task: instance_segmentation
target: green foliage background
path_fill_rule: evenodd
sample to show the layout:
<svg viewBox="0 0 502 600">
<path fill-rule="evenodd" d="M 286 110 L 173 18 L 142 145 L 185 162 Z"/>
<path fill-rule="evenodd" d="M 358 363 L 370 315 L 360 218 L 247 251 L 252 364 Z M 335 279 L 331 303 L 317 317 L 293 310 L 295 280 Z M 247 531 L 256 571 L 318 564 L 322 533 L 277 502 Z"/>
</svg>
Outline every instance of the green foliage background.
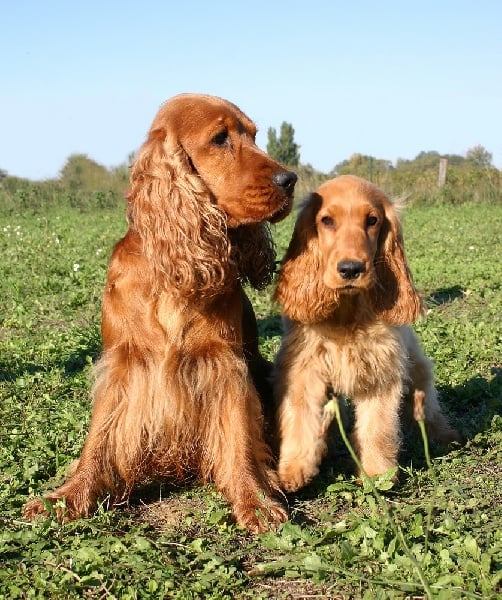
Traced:
<svg viewBox="0 0 502 600">
<path fill-rule="evenodd" d="M 294 129 L 292 125 L 286 122 L 282 122 L 279 136 L 274 128 L 268 128 L 268 134 L 267 153 L 281 163 L 289 167 L 298 167 L 300 160 L 300 156 L 299 147 L 294 140 Z"/>
<path fill-rule="evenodd" d="M 433 464 L 428 468 L 419 434 L 407 436 L 401 458 L 401 485 L 392 488 L 384 478 L 376 484 L 390 511 L 391 525 L 374 493 L 355 484 L 351 459 L 341 444 L 316 480 L 303 491 L 288 498 L 291 520 L 274 532 L 251 538 L 233 524 L 228 506 L 213 486 L 173 489 L 161 484 L 138 490 L 128 506 L 107 512 L 106 501 L 93 517 L 62 526 L 50 519 L 34 524 L 23 522 L 20 509 L 26 500 L 60 484 L 68 465 L 79 455 L 89 425 L 89 374 L 100 349 L 100 303 L 110 251 L 126 229 L 124 193 L 128 172 L 114 173 L 80 158 L 72 162 L 59 181 L 33 183 L 8 177 L 0 181 L 0 250 L 3 256 L 0 290 L 0 598 L 281 598 L 304 597 L 347 598 L 501 598 L 502 527 L 501 466 L 502 462 L 501 263 L 502 208 L 498 170 L 465 163 L 450 167 L 447 193 L 437 188 L 436 168 L 401 166 L 379 182 L 387 191 L 398 190 L 410 199 L 403 220 L 408 256 L 418 286 L 427 298 L 428 315 L 415 326 L 428 355 L 435 361 L 437 384 L 445 410 L 468 441 L 462 448 L 432 448 Z M 261 351 L 271 359 L 279 347 L 281 330 L 277 309 L 271 304 L 269 291 L 249 291 L 259 319 Z M 298 200 L 328 177 L 306 165 L 299 165 Z M 272 229 L 279 258 L 283 255 L 295 220 L 293 215 Z M 362 160 L 347 167 L 364 176 L 370 162 Z M 395 528 L 401 531 L 410 551 L 406 552 Z M 373 163 L 373 178 L 380 176 Z"/>
</svg>

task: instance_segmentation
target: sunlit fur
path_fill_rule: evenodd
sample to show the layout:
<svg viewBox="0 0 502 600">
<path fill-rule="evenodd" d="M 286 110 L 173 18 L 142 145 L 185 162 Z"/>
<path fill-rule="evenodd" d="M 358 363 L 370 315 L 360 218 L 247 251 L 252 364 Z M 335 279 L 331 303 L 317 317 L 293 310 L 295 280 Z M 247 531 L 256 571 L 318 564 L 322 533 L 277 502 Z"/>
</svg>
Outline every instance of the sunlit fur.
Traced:
<svg viewBox="0 0 502 600">
<path fill-rule="evenodd" d="M 213 481 L 231 503 L 237 522 L 255 533 L 286 519 L 286 512 L 277 499 L 278 483 L 263 434 L 263 413 L 257 389 L 269 374 L 270 365 L 259 355 L 257 326 L 252 307 L 241 286 L 244 281 L 259 289 L 271 282 L 275 255 L 266 221 L 275 221 L 289 214 L 296 177 L 255 146 L 255 124 L 234 105 L 216 97 L 186 94 L 173 98 L 161 107 L 132 168 L 128 211 L 129 229 L 112 253 L 103 299 L 102 314 L 103 353 L 95 368 L 93 415 L 88 436 L 75 470 L 63 486 L 44 498 L 53 504 L 64 498 L 65 508 L 57 510 L 59 518 L 71 519 L 89 515 L 107 493 L 114 504 L 125 501 L 135 484 L 150 479 Z M 47 512 L 42 499 L 28 502 L 23 512 L 28 519 Z"/>
<path fill-rule="evenodd" d="M 424 398 L 426 427 L 429 434 L 443 442 L 460 439 L 458 433 L 450 427 L 440 408 L 434 387 L 431 362 L 424 356 L 415 334 L 409 326 L 422 312 L 422 301 L 415 289 L 406 261 L 400 223 L 394 206 L 378 188 L 369 182 L 352 176 L 341 176 L 325 183 L 309 197 L 299 215 L 280 273 L 275 298 L 283 307 L 285 332 L 275 364 L 275 385 L 277 432 L 280 449 L 278 469 L 281 486 L 288 491 L 294 491 L 305 485 L 316 475 L 327 448 L 326 435 L 329 418 L 325 408 L 328 394 L 351 398 L 354 407 L 355 421 L 352 441 L 366 475 L 374 476 L 396 466 L 401 437 L 400 418 L 402 412 L 409 412 L 415 398 Z M 344 261 L 356 261 L 363 269 L 355 278 L 344 278 L 340 271 Z"/>
</svg>

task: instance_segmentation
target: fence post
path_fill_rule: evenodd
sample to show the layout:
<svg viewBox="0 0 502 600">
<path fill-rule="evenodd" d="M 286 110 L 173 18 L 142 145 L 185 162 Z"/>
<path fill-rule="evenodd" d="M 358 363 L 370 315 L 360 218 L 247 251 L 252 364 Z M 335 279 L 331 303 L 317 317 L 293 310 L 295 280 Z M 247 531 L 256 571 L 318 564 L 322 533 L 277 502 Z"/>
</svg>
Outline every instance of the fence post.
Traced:
<svg viewBox="0 0 502 600">
<path fill-rule="evenodd" d="M 448 159 L 444 158 L 440 158 L 439 163 L 438 188 L 439 187 L 443 187 L 445 184 L 446 180 L 446 176 L 448 161 Z"/>
</svg>

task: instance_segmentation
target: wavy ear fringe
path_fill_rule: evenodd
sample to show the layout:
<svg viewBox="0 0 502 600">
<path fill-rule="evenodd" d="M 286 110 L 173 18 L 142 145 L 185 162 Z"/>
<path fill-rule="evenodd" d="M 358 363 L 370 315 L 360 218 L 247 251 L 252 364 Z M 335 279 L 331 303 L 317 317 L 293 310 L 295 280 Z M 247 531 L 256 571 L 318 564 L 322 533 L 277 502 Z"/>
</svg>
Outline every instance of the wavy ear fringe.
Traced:
<svg viewBox="0 0 502 600">
<path fill-rule="evenodd" d="M 215 296 L 225 289 L 229 280 L 229 274 L 236 269 L 230 258 L 230 245 L 226 232 L 226 218 L 223 212 L 212 203 L 210 194 L 202 181 L 193 171 L 187 155 L 177 143 L 152 135 L 140 150 L 131 172 L 131 189 L 128 213 L 131 227 L 141 237 L 143 250 L 151 266 L 156 289 L 170 287 L 182 295 L 196 295 L 203 298 Z"/>
<path fill-rule="evenodd" d="M 293 320 L 306 324 L 310 324 L 322 321 L 331 315 L 339 303 L 339 297 L 336 291 L 329 289 L 322 280 L 321 254 L 319 248 L 315 220 L 316 214 L 320 207 L 322 200 L 317 194 L 312 193 L 298 216 L 291 241 L 282 264 L 275 293 L 274 298 L 282 307 L 283 313 Z"/>
<path fill-rule="evenodd" d="M 275 269 L 275 249 L 268 224 L 260 223 L 261 224 L 244 225 L 228 231 L 232 244 L 232 257 L 238 266 L 239 275 L 242 283 L 248 283 L 254 288 L 259 290 L 263 289 L 272 282 Z"/>
<path fill-rule="evenodd" d="M 390 324 L 401 325 L 413 323 L 423 312 L 423 304 L 420 296 L 414 286 L 412 276 L 407 263 L 404 247 L 401 225 L 396 211 L 391 203 L 387 201 L 384 205 L 385 213 L 385 219 L 380 233 L 378 251 L 374 261 L 377 277 L 377 281 L 370 294 L 371 303 L 378 316 Z"/>
</svg>

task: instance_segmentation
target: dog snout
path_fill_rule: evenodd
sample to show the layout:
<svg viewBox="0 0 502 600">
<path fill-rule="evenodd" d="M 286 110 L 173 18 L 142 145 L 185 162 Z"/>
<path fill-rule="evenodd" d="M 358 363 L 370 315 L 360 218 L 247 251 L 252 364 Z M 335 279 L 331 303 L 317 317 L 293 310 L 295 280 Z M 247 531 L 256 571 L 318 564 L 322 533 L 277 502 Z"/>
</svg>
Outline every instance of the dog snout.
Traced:
<svg viewBox="0 0 502 600">
<path fill-rule="evenodd" d="M 272 178 L 273 183 L 278 187 L 282 188 L 288 195 L 292 194 L 297 180 L 297 176 L 294 172 L 286 171 L 277 171 Z"/>
<path fill-rule="evenodd" d="M 360 261 L 352 260 L 342 260 L 337 265 L 337 270 L 342 279 L 347 280 L 351 280 L 356 279 L 367 270 L 364 263 Z"/>
</svg>

